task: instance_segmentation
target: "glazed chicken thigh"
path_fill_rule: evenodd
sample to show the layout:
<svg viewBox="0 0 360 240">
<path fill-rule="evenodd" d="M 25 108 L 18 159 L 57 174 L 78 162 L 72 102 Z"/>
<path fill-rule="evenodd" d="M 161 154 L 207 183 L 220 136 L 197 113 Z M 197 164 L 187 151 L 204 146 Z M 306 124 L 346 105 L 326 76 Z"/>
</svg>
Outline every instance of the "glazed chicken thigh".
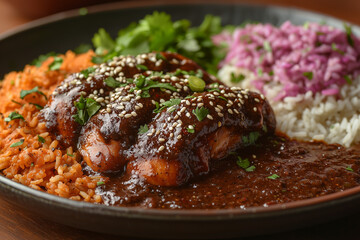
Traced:
<svg viewBox="0 0 360 240">
<path fill-rule="evenodd" d="M 259 136 L 274 133 L 276 123 L 273 111 L 268 103 L 261 94 L 238 88 L 229 88 L 221 84 L 192 61 L 174 53 L 151 53 L 139 55 L 135 57 L 127 56 L 116 57 L 108 63 L 90 68 L 80 73 L 69 76 L 54 92 L 48 104 L 42 111 L 41 116 L 50 130 L 54 132 L 64 147 L 71 146 L 78 149 L 87 165 L 97 172 L 124 172 L 135 175 L 152 184 L 166 186 L 177 186 L 185 183 L 192 178 L 209 172 L 209 162 L 226 157 L 230 152 L 254 143 Z"/>
</svg>

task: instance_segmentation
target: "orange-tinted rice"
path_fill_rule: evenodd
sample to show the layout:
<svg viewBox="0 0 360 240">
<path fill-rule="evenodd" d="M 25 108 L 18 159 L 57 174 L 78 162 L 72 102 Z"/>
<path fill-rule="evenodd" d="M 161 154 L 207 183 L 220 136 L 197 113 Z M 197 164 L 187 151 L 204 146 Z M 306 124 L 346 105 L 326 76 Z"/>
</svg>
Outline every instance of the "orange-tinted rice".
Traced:
<svg viewBox="0 0 360 240">
<path fill-rule="evenodd" d="M 71 147 L 67 149 L 61 149 L 58 141 L 47 130 L 44 122 L 39 121 L 38 116 L 40 110 L 30 103 L 38 104 L 42 106 L 46 106 L 47 100 L 41 94 L 35 93 L 27 95 L 24 99 L 20 99 L 20 91 L 32 89 L 37 86 L 45 95 L 49 97 L 53 91 L 69 74 L 77 72 L 87 68 L 92 65 L 91 58 L 94 54 L 92 51 L 84 54 L 77 55 L 69 50 L 65 55 L 61 55 L 63 62 L 59 70 L 49 71 L 48 67 L 53 61 L 53 57 L 48 58 L 40 67 L 27 65 L 22 72 L 12 72 L 6 75 L 1 85 L 0 92 L 0 167 L 0 171 L 6 177 L 35 189 L 43 191 L 63 197 L 78 200 L 83 200 L 91 202 L 101 202 L 101 197 L 95 194 L 95 189 L 98 181 L 103 181 L 100 176 L 91 177 L 84 175 L 80 162 L 81 159 L 79 154 L 73 151 Z M 19 119 L 15 119 L 7 123 L 5 119 L 12 111 L 16 111 L 22 115 L 25 120 Z M 10 145 L 19 141 L 24 138 L 24 143 L 20 146 L 14 147 L 10 147 Z M 44 144 L 39 140 L 39 136 L 45 139 Z"/>
</svg>

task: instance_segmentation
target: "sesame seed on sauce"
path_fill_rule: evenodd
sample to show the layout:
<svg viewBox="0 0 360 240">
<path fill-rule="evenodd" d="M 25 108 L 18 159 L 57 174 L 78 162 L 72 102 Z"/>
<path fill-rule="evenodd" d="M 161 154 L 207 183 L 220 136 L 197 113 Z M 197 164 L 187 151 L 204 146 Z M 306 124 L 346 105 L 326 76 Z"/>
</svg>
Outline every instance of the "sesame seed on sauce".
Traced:
<svg viewBox="0 0 360 240">
<path fill-rule="evenodd" d="M 166 148 L 164 146 L 160 146 L 158 150 L 158 151 L 162 151 Z"/>
</svg>

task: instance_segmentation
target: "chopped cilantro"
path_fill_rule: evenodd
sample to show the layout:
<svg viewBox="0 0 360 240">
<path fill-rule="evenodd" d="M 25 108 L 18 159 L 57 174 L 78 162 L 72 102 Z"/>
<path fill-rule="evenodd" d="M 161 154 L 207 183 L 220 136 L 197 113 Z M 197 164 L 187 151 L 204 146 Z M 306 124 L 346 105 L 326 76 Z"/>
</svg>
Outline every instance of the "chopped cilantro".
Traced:
<svg viewBox="0 0 360 240">
<path fill-rule="evenodd" d="M 76 114 L 72 116 L 76 122 L 82 125 L 84 125 L 92 116 L 96 114 L 101 107 L 101 105 L 93 99 L 89 98 L 84 98 L 81 94 L 79 101 L 73 103 L 77 109 L 77 114 Z"/>
<path fill-rule="evenodd" d="M 81 44 L 76 48 L 75 47 L 74 51 L 76 54 L 80 54 L 85 53 L 92 49 L 92 46 L 89 44 Z"/>
<path fill-rule="evenodd" d="M 7 122 L 11 122 L 9 121 L 16 119 L 20 119 L 24 120 L 24 117 L 20 114 L 18 112 L 14 111 L 15 112 L 11 112 L 8 117 L 4 119 L 6 123 Z"/>
<path fill-rule="evenodd" d="M 191 99 L 196 97 L 192 95 L 191 95 L 187 96 L 186 95 L 185 99 Z"/>
<path fill-rule="evenodd" d="M 38 136 L 38 141 L 41 143 L 45 143 L 45 139 L 39 135 Z"/>
<path fill-rule="evenodd" d="M 58 54 L 54 52 L 49 52 L 49 53 L 42 55 L 41 55 L 36 59 L 35 59 L 29 64 L 31 65 L 35 65 L 36 67 L 40 67 L 44 61 L 48 59 L 51 56 L 55 56 Z"/>
<path fill-rule="evenodd" d="M 207 108 L 203 107 L 200 108 L 200 110 L 197 106 L 196 109 L 195 109 L 191 112 L 195 115 L 199 122 L 200 121 L 201 121 L 208 115 L 209 111 Z"/>
<path fill-rule="evenodd" d="M 244 159 L 239 156 L 238 155 L 238 160 L 236 162 L 238 166 L 244 169 L 248 168 L 250 166 L 250 162 L 249 162 L 248 158 L 246 158 Z"/>
<path fill-rule="evenodd" d="M 14 100 L 11 100 L 12 102 L 21 106 L 22 106 L 24 105 Z"/>
<path fill-rule="evenodd" d="M 346 54 L 344 53 L 345 52 L 337 48 L 337 45 L 334 43 L 332 43 L 331 47 L 332 45 L 332 50 L 336 51 L 337 52 L 342 55 Z"/>
<path fill-rule="evenodd" d="M 257 168 L 253 165 L 245 169 L 246 172 L 252 172 Z"/>
<path fill-rule="evenodd" d="M 105 61 L 103 57 L 97 56 L 93 56 L 91 60 L 92 63 L 99 64 L 103 63 Z"/>
<path fill-rule="evenodd" d="M 314 79 L 313 78 L 313 72 L 305 72 L 304 71 L 303 76 L 309 79 L 310 80 Z"/>
<path fill-rule="evenodd" d="M 345 169 L 349 171 L 353 172 L 353 169 L 349 166 L 348 165 Z"/>
<path fill-rule="evenodd" d="M 275 174 L 272 175 L 267 177 L 269 179 L 275 180 L 276 179 L 280 177 L 279 175 Z"/>
<path fill-rule="evenodd" d="M 24 139 L 21 139 L 21 140 L 10 145 L 10 147 L 15 147 L 20 146 L 24 143 Z"/>
<path fill-rule="evenodd" d="M 90 67 L 86 69 L 81 71 L 80 73 L 84 75 L 85 78 L 88 78 L 91 73 L 95 72 L 95 68 L 94 67 Z"/>
<path fill-rule="evenodd" d="M 239 83 L 245 79 L 245 75 L 241 74 L 235 75 L 235 74 L 233 71 L 231 74 L 231 79 L 229 80 L 233 83 Z"/>
<path fill-rule="evenodd" d="M 136 65 L 136 69 L 137 68 L 140 70 L 147 71 L 148 69 L 148 67 L 144 65 L 140 64 Z"/>
<path fill-rule="evenodd" d="M 20 94 L 20 98 L 23 99 L 28 95 L 33 93 L 37 93 L 44 96 L 47 101 L 47 98 L 45 94 L 43 92 L 39 91 L 39 88 L 37 86 L 32 89 L 30 90 L 21 90 Z"/>
<path fill-rule="evenodd" d="M 142 134 L 146 133 L 149 129 L 147 124 L 143 124 L 145 125 L 140 126 L 138 133 L 141 134 Z"/>
<path fill-rule="evenodd" d="M 68 156 L 73 157 L 75 156 L 72 154 L 67 153 Z"/>
<path fill-rule="evenodd" d="M 114 77 L 109 77 L 104 80 L 104 81 L 107 86 L 114 88 L 116 88 L 127 85 L 128 84 L 121 83 L 113 78 Z"/>
<path fill-rule="evenodd" d="M 158 60 L 162 59 L 160 60 L 166 61 L 167 60 L 162 54 L 158 53 L 156 53 L 156 59 Z"/>
<path fill-rule="evenodd" d="M 195 133 L 195 129 L 193 128 L 187 128 L 187 131 L 190 133 Z"/>
<path fill-rule="evenodd" d="M 28 104 L 33 105 L 37 108 L 36 109 L 40 110 L 44 108 L 44 107 L 38 104 L 34 103 L 30 103 Z"/>
<path fill-rule="evenodd" d="M 53 62 L 49 65 L 48 69 L 49 67 L 49 70 L 53 71 L 55 70 L 59 70 L 63 62 L 63 58 L 55 56 Z"/>
<path fill-rule="evenodd" d="M 155 108 L 154 113 L 158 113 L 162 111 L 164 109 L 169 107 L 168 112 L 171 112 L 177 109 L 174 108 L 174 106 L 180 104 L 181 100 L 182 99 L 171 99 L 169 100 L 164 102 L 160 104 L 156 102 L 155 101 L 156 109 Z"/>
<path fill-rule="evenodd" d="M 218 83 L 214 83 L 209 85 L 209 89 L 207 89 L 208 92 L 212 92 L 216 91 L 220 92 L 219 85 Z"/>
<path fill-rule="evenodd" d="M 105 182 L 103 181 L 99 181 L 98 183 L 97 181 L 97 186 L 100 186 L 105 184 Z"/>
<path fill-rule="evenodd" d="M 93 44 L 96 48 L 96 53 L 100 55 L 105 54 L 106 54 L 113 51 L 115 47 L 116 43 L 106 31 L 105 29 L 101 28 L 99 30 L 94 36 L 92 40 Z"/>
<path fill-rule="evenodd" d="M 242 138 L 243 143 L 246 145 L 253 145 L 257 140 L 260 136 L 260 133 L 258 132 L 250 132 L 250 134 L 246 136 L 245 134 Z"/>
</svg>

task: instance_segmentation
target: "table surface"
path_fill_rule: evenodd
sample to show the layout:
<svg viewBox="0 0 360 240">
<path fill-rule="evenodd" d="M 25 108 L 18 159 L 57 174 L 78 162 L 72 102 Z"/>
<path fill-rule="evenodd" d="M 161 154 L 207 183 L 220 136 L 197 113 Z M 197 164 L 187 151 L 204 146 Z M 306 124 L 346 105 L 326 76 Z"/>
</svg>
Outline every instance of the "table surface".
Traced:
<svg viewBox="0 0 360 240">
<path fill-rule="evenodd" d="M 95 239 L 129 239 L 84 231 L 48 221 L 32 214 L 27 213 L 0 198 L 0 239 L 12 239 L 16 240 L 21 239 L 67 239 L 71 240 L 76 239 L 86 239 L 90 240 Z M 360 220 L 358 215 L 354 215 L 328 223 L 299 230 L 267 236 L 251 238 L 246 238 L 249 240 L 268 239 L 266 240 L 296 239 L 359 239 L 358 229 L 360 229 Z M 263 4 L 275 4 L 285 6 L 297 7 L 331 15 L 354 23 L 360 25 L 360 1 L 356 0 L 301 0 L 257 0 L 253 1 L 247 1 Z M 12 0 L 0 0 L 0 33 L 30 21 L 34 19 L 19 10 L 18 6 L 9 2 Z"/>
</svg>

